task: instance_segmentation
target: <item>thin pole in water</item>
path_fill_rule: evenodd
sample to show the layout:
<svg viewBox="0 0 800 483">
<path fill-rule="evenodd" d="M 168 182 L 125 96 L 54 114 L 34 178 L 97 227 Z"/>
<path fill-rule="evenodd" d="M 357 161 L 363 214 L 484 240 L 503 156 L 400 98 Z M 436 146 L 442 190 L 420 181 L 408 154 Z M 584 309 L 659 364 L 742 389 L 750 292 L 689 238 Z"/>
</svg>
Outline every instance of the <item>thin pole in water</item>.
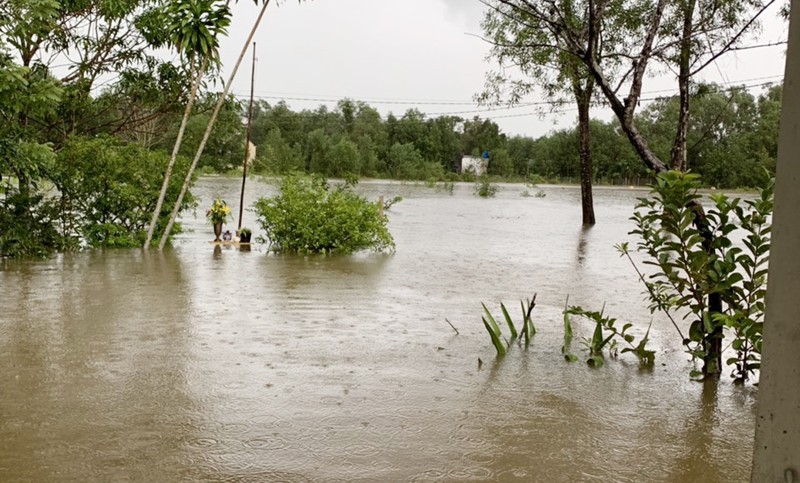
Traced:
<svg viewBox="0 0 800 483">
<path fill-rule="evenodd" d="M 247 173 L 248 158 L 249 156 L 251 140 L 251 129 L 253 112 L 254 86 L 256 55 L 256 42 L 253 42 L 253 56 L 251 78 L 251 89 L 248 114 L 248 120 L 246 132 L 246 139 L 244 152 L 243 171 L 242 185 L 240 197 L 239 216 L 237 231 L 241 230 L 242 226 L 244 200 L 244 196 Z"/>
</svg>

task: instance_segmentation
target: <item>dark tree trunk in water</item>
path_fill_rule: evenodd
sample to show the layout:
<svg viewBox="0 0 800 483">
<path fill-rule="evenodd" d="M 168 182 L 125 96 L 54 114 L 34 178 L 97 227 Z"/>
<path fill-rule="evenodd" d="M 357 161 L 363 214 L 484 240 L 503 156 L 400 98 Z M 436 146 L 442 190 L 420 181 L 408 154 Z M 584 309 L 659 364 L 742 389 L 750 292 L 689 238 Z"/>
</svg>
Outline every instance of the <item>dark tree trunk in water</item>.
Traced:
<svg viewBox="0 0 800 483">
<path fill-rule="evenodd" d="M 722 323 L 714 320 L 714 316 L 722 312 L 722 298 L 720 293 L 710 293 L 708 297 L 708 315 L 711 320 L 712 331 L 708 331 L 704 328 L 702 347 L 704 352 L 703 363 L 703 377 L 718 377 L 722 370 L 722 343 L 724 336 Z M 694 224 L 703 239 L 702 246 L 710 257 L 713 253 L 714 234 L 711 230 L 703 206 L 695 199 L 690 206 L 694 213 Z"/>
<path fill-rule="evenodd" d="M 703 343 L 703 347 L 705 352 L 703 372 L 704 376 L 709 377 L 717 377 L 721 374 L 722 368 L 722 355 L 723 327 L 721 323 L 714 322 L 714 328 L 711 332 L 706 334 Z M 710 316 L 722 312 L 722 302 L 721 295 L 717 293 L 709 294 L 709 312 Z"/>
<path fill-rule="evenodd" d="M 590 141 L 590 116 L 589 112 L 594 83 L 591 77 L 582 82 L 578 80 L 573 81 L 573 90 L 578 106 L 579 120 L 578 124 L 579 140 L 580 170 L 581 201 L 582 207 L 582 225 L 587 226 L 595 225 L 596 221 L 593 205 L 592 186 L 592 180 L 593 174 Z"/>
<path fill-rule="evenodd" d="M 592 178 L 593 172 L 590 145 L 589 107 L 588 103 L 579 105 L 579 127 L 580 149 L 580 178 L 581 192 L 582 214 L 582 221 L 583 225 L 594 225 L 596 222 L 593 206 L 592 183 Z"/>
</svg>

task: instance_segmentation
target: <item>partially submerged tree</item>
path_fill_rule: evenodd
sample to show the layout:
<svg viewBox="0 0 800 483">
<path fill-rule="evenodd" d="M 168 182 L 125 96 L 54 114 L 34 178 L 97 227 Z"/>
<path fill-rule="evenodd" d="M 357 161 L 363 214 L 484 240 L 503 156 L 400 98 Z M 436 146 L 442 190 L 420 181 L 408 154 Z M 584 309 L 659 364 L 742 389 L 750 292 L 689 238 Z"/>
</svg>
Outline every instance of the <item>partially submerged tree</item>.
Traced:
<svg viewBox="0 0 800 483">
<path fill-rule="evenodd" d="M 488 74 L 486 89 L 479 97 L 480 102 L 519 104 L 528 95 L 539 90 L 557 107 L 567 103 L 570 96 L 575 103 L 578 111 L 579 152 L 582 208 L 582 223 L 587 226 L 596 224 L 592 194 L 592 180 L 593 174 L 590 141 L 590 107 L 594 95 L 595 81 L 580 60 L 569 54 L 565 39 L 560 34 L 560 28 L 540 17 L 521 11 L 510 13 L 506 5 L 482 0 L 489 8 L 481 25 L 492 47 L 490 55 L 496 59 L 502 70 Z M 583 0 L 561 2 L 561 20 L 579 34 L 570 40 L 587 48 L 591 28 Z M 597 48 L 593 54 L 600 64 L 601 52 Z"/>
<path fill-rule="evenodd" d="M 640 158 L 651 170 L 660 173 L 670 168 L 687 170 L 687 140 L 690 87 L 694 77 L 743 40 L 744 36 L 758 25 L 758 19 L 776 0 L 659 0 L 655 2 L 643 0 L 587 0 L 582 5 L 586 21 L 583 25 L 571 22 L 570 12 L 576 3 L 566 0 L 486 0 L 488 4 L 512 25 L 529 26 L 533 20 L 548 29 L 552 37 L 550 43 L 533 42 L 529 49 L 548 48 L 562 53 L 580 62 L 591 76 L 620 123 L 622 129 Z M 669 160 L 665 161 L 655 154 L 637 127 L 634 114 L 640 103 L 644 81 L 650 67 L 657 62 L 676 73 L 680 102 L 674 140 Z M 711 293 L 707 306 L 711 323 L 703 327 L 703 373 L 707 376 L 718 376 L 722 367 L 722 325 L 714 315 L 722 312 L 722 301 L 719 294 Z M 713 237 L 701 205 L 693 199 L 694 222 L 704 238 L 704 248 L 709 251 L 714 249 Z M 600 61 L 604 56 L 629 60 L 630 67 L 623 72 L 608 71 Z M 627 39 L 609 51 L 604 45 L 611 36 Z"/>
</svg>

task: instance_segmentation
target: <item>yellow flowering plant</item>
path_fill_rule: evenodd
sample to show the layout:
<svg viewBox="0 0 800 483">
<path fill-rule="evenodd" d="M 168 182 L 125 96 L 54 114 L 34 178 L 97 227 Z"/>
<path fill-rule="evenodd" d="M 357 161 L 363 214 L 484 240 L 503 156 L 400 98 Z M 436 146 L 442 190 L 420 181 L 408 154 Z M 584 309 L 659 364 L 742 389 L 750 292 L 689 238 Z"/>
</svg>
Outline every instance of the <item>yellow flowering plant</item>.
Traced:
<svg viewBox="0 0 800 483">
<path fill-rule="evenodd" d="M 226 201 L 218 198 L 213 201 L 211 208 L 207 210 L 206 215 L 207 219 L 213 224 L 222 223 L 226 222 L 231 216 L 231 210 Z"/>
</svg>

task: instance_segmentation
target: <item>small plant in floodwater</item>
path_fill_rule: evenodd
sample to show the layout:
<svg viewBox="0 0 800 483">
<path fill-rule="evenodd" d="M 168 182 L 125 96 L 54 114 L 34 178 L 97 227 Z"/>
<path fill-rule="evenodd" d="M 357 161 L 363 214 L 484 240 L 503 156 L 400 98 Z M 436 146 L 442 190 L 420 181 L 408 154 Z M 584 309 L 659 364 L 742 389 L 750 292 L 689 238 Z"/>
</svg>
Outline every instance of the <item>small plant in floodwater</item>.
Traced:
<svg viewBox="0 0 800 483">
<path fill-rule="evenodd" d="M 453 196 L 455 185 L 454 181 L 449 181 L 445 180 L 438 184 L 436 188 L 437 191 L 442 191 L 447 193 Z"/>
<path fill-rule="evenodd" d="M 574 306 L 567 308 L 564 312 L 565 334 L 565 345 L 563 349 L 566 359 L 572 362 L 578 359 L 574 355 L 568 354 L 569 344 L 572 339 L 572 331 L 570 316 L 574 315 L 583 317 L 595 323 L 595 328 L 591 338 L 583 338 L 582 343 L 588 355 L 587 363 L 594 367 L 601 367 L 604 363 L 604 354 L 607 353 L 616 357 L 618 349 L 617 341 L 621 340 L 628 346 L 621 349 L 621 353 L 632 353 L 637 356 L 642 365 L 653 365 L 655 357 L 655 352 L 647 349 L 649 338 L 650 325 L 644 336 L 637 344 L 634 336 L 627 331 L 634 325 L 630 323 L 624 324 L 620 330 L 616 325 L 617 319 L 605 316 L 603 312 L 587 311 L 580 307 Z"/>
<path fill-rule="evenodd" d="M 390 200 L 384 201 L 383 207 L 384 211 L 388 211 L 393 205 L 402 201 L 404 197 L 400 196 L 396 196 Z"/>
<path fill-rule="evenodd" d="M 485 175 L 481 175 L 475 185 L 474 191 L 476 195 L 486 198 L 486 197 L 494 197 L 497 191 L 497 187 L 493 184 L 491 182 L 489 177 Z"/>
<path fill-rule="evenodd" d="M 484 325 L 499 356 L 505 355 L 508 346 L 518 338 L 521 333 L 527 347 L 536 331 L 531 314 L 535 305 L 536 294 L 529 300 L 521 300 L 520 303 L 522 315 L 522 323 L 520 331 L 518 331 L 507 309 L 503 303 L 500 304 L 502 313 L 510 332 L 510 340 L 505 337 L 502 332 L 499 325 L 485 304 L 482 303 L 485 315 L 482 319 Z"/>
<path fill-rule="evenodd" d="M 532 196 L 528 190 L 523 190 L 520 194 L 521 197 L 530 197 Z"/>
<path fill-rule="evenodd" d="M 537 198 L 542 198 L 546 197 L 546 193 L 543 190 L 538 190 L 534 196 Z"/>
<path fill-rule="evenodd" d="M 573 331 L 571 321 L 568 314 L 568 305 L 569 297 L 567 297 L 563 314 L 564 337 L 561 351 L 565 359 L 569 362 L 573 362 L 577 361 L 578 357 L 571 353 L 571 345 L 573 338 Z"/>
</svg>

